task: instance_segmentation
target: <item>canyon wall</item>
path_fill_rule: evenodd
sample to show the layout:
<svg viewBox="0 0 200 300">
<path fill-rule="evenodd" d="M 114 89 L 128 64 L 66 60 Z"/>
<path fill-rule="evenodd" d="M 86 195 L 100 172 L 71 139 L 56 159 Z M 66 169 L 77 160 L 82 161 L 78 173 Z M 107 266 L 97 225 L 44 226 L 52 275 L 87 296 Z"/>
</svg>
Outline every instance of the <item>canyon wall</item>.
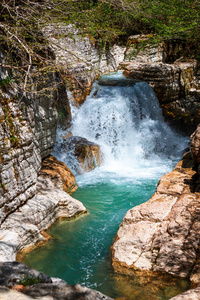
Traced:
<svg viewBox="0 0 200 300">
<path fill-rule="evenodd" d="M 54 159 L 47 161 L 45 167 L 42 161 L 48 157 L 52 151 L 56 138 L 56 132 L 58 120 L 58 115 L 57 108 L 60 101 L 68 103 L 68 100 L 65 88 L 61 83 L 58 75 L 54 72 L 39 74 L 32 83 L 31 88 L 24 93 L 18 82 L 18 71 L 0 67 L 0 137 L 1 141 L 0 150 L 0 222 L 1 226 L 0 239 L 0 255 L 1 261 L 11 260 L 15 260 L 17 252 L 21 250 L 25 247 L 34 247 L 35 244 L 46 239 L 45 235 L 41 234 L 41 231 L 47 228 L 56 221 L 60 217 L 72 218 L 86 212 L 85 207 L 77 200 L 69 196 L 66 192 L 72 191 L 77 188 L 76 182 L 74 176 L 66 166 Z M 5 52 L 1 48 L 1 63 L 4 63 Z M 51 169 L 47 172 L 47 165 Z"/>
<path fill-rule="evenodd" d="M 98 77 L 106 73 L 117 71 L 119 66 L 119 63 L 123 61 L 126 47 L 114 45 L 107 49 L 104 46 L 103 48 L 97 45 L 93 37 L 88 35 L 82 35 L 82 33 L 72 25 L 64 26 L 66 25 L 57 25 L 53 24 L 44 28 L 43 33 L 48 39 L 50 47 L 52 48 L 55 54 L 56 62 L 63 73 L 63 76 L 67 83 L 67 85 L 71 95 L 71 99 L 77 106 L 82 104 L 87 96 L 90 92 L 93 81 Z"/>
<path fill-rule="evenodd" d="M 200 75 L 198 63 L 195 59 L 185 59 L 182 57 L 178 56 L 178 49 L 183 45 L 180 45 L 178 40 L 175 45 L 162 43 L 163 44 L 155 44 L 145 45 L 148 47 L 143 49 L 142 43 L 147 42 L 148 36 L 139 35 L 130 37 L 127 45 L 128 45 L 125 55 L 125 59 L 121 66 L 124 70 L 124 75 L 131 78 L 148 82 L 154 90 L 162 108 L 165 118 L 185 133 L 190 134 L 195 130 L 200 121 Z"/>
</svg>

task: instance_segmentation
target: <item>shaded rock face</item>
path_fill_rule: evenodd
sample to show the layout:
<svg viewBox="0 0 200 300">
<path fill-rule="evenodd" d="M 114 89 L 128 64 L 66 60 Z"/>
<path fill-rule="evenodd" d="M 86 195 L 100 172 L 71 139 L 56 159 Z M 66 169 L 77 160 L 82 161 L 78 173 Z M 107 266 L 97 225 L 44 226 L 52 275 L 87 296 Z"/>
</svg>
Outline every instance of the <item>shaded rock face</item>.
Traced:
<svg viewBox="0 0 200 300">
<path fill-rule="evenodd" d="M 178 59 L 173 63 L 169 64 L 165 61 L 171 61 L 172 57 L 171 49 L 179 49 L 180 44 L 173 45 L 173 43 L 165 45 L 150 45 L 146 50 L 140 50 L 142 43 L 148 38 L 145 36 L 131 36 L 129 42 L 125 57 L 125 62 L 120 64 L 124 71 L 125 76 L 138 80 L 147 81 L 154 90 L 162 107 L 165 118 L 187 133 L 191 134 L 193 132 L 200 121 L 200 74 L 199 74 L 197 61 L 191 60 Z M 174 58 L 177 58 L 176 52 Z"/>
<path fill-rule="evenodd" d="M 190 138 L 191 140 L 191 152 L 194 159 L 200 164 L 200 123 L 197 128 L 193 134 L 192 134 Z"/>
<path fill-rule="evenodd" d="M 77 299 L 88 300 L 112 300 L 110 297 L 106 296 L 99 292 L 77 284 L 73 286 L 68 285 L 65 281 L 57 278 L 51 278 L 44 274 L 28 267 L 21 263 L 15 262 L 7 262 L 3 263 L 0 263 L 0 272 L 1 276 L 0 285 L 0 292 L 2 300 L 11 299 L 22 300 L 31 299 L 35 299 L 64 300 L 68 299 L 69 300 Z M 15 290 L 20 288 L 21 292 L 20 293 Z"/>
<path fill-rule="evenodd" d="M 46 27 L 43 33 L 47 36 L 50 43 L 50 47 L 52 48 L 55 54 L 57 63 L 63 69 L 64 75 L 71 93 L 72 99 L 77 106 L 83 103 L 86 97 L 90 92 L 92 83 L 98 75 L 109 72 L 116 71 L 119 65 L 119 63 L 123 61 L 125 48 L 115 45 L 108 51 L 106 49 L 100 52 L 96 47 L 94 39 L 90 36 L 81 36 L 81 33 L 72 25 L 64 26 L 55 24 Z"/>
<path fill-rule="evenodd" d="M 62 153 L 69 152 L 70 152 L 72 156 L 72 160 L 77 158 L 77 164 L 75 161 L 74 166 L 75 170 L 77 173 L 81 173 L 90 171 L 96 167 L 101 165 L 102 159 L 102 154 L 100 148 L 100 146 L 92 142 L 91 142 L 84 138 L 75 136 L 72 136 L 66 139 L 64 138 L 62 143 L 56 146 L 56 152 Z"/>
<path fill-rule="evenodd" d="M 37 187 L 38 191 L 42 189 L 49 189 L 58 188 L 68 193 L 71 193 L 77 190 L 78 186 L 76 182 L 75 177 L 68 167 L 62 162 L 58 161 L 54 156 L 51 155 L 42 161 L 42 167 L 39 174 L 38 179 Z M 53 183 L 53 186 L 50 184 Z"/>
<path fill-rule="evenodd" d="M 115 271 L 124 274 L 133 274 L 135 270 L 166 272 L 173 275 L 183 277 L 188 277 L 197 284 L 200 283 L 198 275 L 199 272 L 198 263 L 200 233 L 200 200 L 199 193 L 195 192 L 196 188 L 197 172 L 196 164 L 191 158 L 189 152 L 183 156 L 182 161 L 178 163 L 173 171 L 163 176 L 159 182 L 155 193 L 149 201 L 133 208 L 127 212 L 121 224 L 112 247 L 112 263 Z"/>
</svg>

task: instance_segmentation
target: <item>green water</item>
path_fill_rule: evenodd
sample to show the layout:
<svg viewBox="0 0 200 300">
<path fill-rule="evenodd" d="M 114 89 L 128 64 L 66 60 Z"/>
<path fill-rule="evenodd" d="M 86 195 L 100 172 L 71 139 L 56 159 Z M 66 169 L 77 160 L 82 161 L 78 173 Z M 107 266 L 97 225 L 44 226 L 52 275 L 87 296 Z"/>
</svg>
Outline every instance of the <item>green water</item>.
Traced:
<svg viewBox="0 0 200 300">
<path fill-rule="evenodd" d="M 139 277 L 131 278 L 124 276 L 114 274 L 111 266 L 111 262 L 109 250 L 120 223 L 128 209 L 129 209 L 149 199 L 155 190 L 158 179 L 156 175 L 152 178 L 128 178 L 107 174 L 106 179 L 98 178 L 94 172 L 78 178 L 80 187 L 72 196 L 77 199 L 81 200 L 88 210 L 88 214 L 81 217 L 76 220 L 71 221 L 59 220 L 48 232 L 53 238 L 46 246 L 35 250 L 25 257 L 24 262 L 28 265 L 46 273 L 51 276 L 55 277 L 59 277 L 65 280 L 70 284 L 79 283 L 98 290 L 114 298 L 119 297 L 125 297 L 122 299 L 168 299 L 188 288 L 188 283 L 185 281 L 175 280 L 172 278 L 163 279 L 156 278 L 145 280 Z"/>
<path fill-rule="evenodd" d="M 59 277 L 71 284 L 79 283 L 98 290 L 112 297 L 131 300 L 139 299 L 146 300 L 169 299 L 188 288 L 188 283 L 171 277 L 156 276 L 153 278 L 137 276 L 131 277 L 114 274 L 112 269 L 109 249 L 117 232 L 119 226 L 126 212 L 131 208 L 149 199 L 155 191 L 158 180 L 163 174 L 172 170 L 175 162 L 179 160 L 183 149 L 187 147 L 188 141 L 172 130 L 164 121 L 158 101 L 153 91 L 147 83 L 143 82 L 132 84 L 128 83 L 121 73 L 117 73 L 110 76 L 103 77 L 103 85 L 95 83 L 89 96 L 81 107 L 72 109 L 72 125 L 70 129 L 74 136 L 83 137 L 100 145 L 103 155 L 102 166 L 93 171 L 76 177 L 79 188 L 72 196 L 82 201 L 89 213 L 76 220 L 68 222 L 63 220 L 56 223 L 48 232 L 53 238 L 45 247 L 38 249 L 27 255 L 24 262 L 33 267 L 55 277 Z M 76 173 L 79 168 L 74 153 L 73 147 L 68 147 L 62 138 L 66 133 L 58 128 L 57 137 L 57 142 L 54 149 L 56 157 L 60 160 L 65 162 L 70 169 Z"/>
</svg>

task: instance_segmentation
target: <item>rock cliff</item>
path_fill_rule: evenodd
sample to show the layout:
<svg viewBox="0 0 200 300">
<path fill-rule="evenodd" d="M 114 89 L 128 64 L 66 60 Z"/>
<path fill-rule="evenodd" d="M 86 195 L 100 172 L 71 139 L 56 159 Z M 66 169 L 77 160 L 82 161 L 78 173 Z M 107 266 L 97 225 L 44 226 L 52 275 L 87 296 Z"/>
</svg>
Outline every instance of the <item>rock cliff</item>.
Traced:
<svg viewBox="0 0 200 300">
<path fill-rule="evenodd" d="M 63 71 L 63 75 L 67 83 L 72 99 L 77 106 L 83 103 L 86 97 L 90 92 L 93 81 L 100 75 L 118 70 L 119 63 L 123 61 L 126 48 L 114 44 L 110 49 L 100 49 L 95 43 L 93 36 L 83 36 L 79 30 L 72 25 L 64 26 L 66 25 L 57 25 L 53 24 L 44 28 L 43 32 L 47 36 L 49 43 L 55 54 L 56 58 L 56 62 Z"/>
<path fill-rule="evenodd" d="M 78 201 L 69 196 L 65 191 L 74 191 L 77 187 L 75 179 L 68 168 L 62 163 L 53 158 L 46 158 L 52 152 L 56 137 L 56 131 L 58 119 L 57 107 L 59 99 L 64 96 L 67 103 L 67 95 L 63 90 L 58 77 L 55 73 L 46 73 L 34 79 L 37 81 L 32 83 L 33 92 L 28 91 L 25 95 L 21 90 L 20 87 L 15 79 L 18 74 L 0 66 L 0 138 L 1 142 L 0 149 L 0 222 L 1 226 L 0 235 L 0 257 L 1 261 L 10 260 L 15 260 L 17 252 L 21 250 L 25 247 L 33 247 L 35 243 L 46 239 L 40 232 L 48 227 L 60 217 L 72 218 L 86 211 L 85 207 Z M 47 171 L 47 164 L 51 165 L 51 172 Z M 0 56 L 2 61 L 4 57 L 3 51 Z M 45 159 L 43 166 L 41 161 Z"/>
<path fill-rule="evenodd" d="M 199 152 L 197 151 L 199 140 L 199 127 L 191 137 L 191 152 L 186 153 L 181 160 L 176 166 L 173 171 L 163 176 L 159 182 L 155 194 L 146 202 L 129 210 L 125 216 L 120 226 L 112 246 L 112 262 L 115 271 L 124 274 L 133 275 L 136 270 L 141 270 L 146 274 L 151 275 L 151 272 L 166 272 L 175 276 L 186 278 L 190 278 L 191 282 L 196 285 L 200 285 L 199 252 L 199 244 L 200 238 L 199 234 L 200 228 L 200 217 L 199 210 L 200 206 L 199 187 L 199 173 L 198 169 L 199 159 Z"/>
<path fill-rule="evenodd" d="M 132 36 L 129 40 L 124 62 L 120 64 L 124 71 L 125 76 L 138 80 L 147 81 L 154 90 L 162 107 L 165 118 L 178 126 L 183 131 L 190 134 L 193 132 L 200 121 L 200 75 L 198 69 L 198 64 L 196 60 L 179 58 L 173 62 L 167 63 L 167 57 L 169 60 L 170 48 L 166 44 L 150 45 L 142 51 L 142 44 L 147 40 L 148 36 Z M 175 54 L 173 58 L 177 58 Z"/>
</svg>

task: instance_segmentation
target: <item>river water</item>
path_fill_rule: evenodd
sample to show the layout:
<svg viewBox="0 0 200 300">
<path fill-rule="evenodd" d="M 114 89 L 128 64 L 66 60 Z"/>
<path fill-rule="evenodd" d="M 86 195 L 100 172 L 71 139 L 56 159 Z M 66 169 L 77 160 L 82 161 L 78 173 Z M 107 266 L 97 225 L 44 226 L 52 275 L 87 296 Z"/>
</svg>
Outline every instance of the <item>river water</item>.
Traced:
<svg viewBox="0 0 200 300">
<path fill-rule="evenodd" d="M 53 238 L 45 247 L 39 248 L 27 255 L 24 261 L 28 265 L 44 272 L 53 277 L 59 277 L 65 280 L 70 284 L 80 283 L 101 291 L 114 298 L 129 299 L 158 299 L 167 300 L 188 288 L 188 282 L 163 276 L 155 277 L 150 280 L 139 276 L 132 278 L 113 273 L 110 256 L 109 249 L 120 224 L 127 210 L 148 200 L 154 192 L 158 181 L 161 176 L 172 169 L 181 156 L 188 143 L 188 139 L 173 131 L 164 121 L 158 101 L 152 89 L 144 82 L 136 82 L 124 78 L 120 72 L 109 76 L 103 76 L 99 82 L 94 83 L 91 93 L 85 102 L 79 109 L 72 107 L 73 121 L 70 131 L 76 136 L 80 136 L 100 145 L 103 155 L 103 161 L 102 166 L 88 173 L 75 176 L 80 189 L 71 195 L 84 203 L 89 213 L 81 218 L 69 222 L 65 220 L 58 221 L 48 232 Z M 58 129 L 57 144 L 54 155 L 60 160 L 64 161 L 71 170 L 77 172 L 77 162 L 71 153 L 59 153 L 59 146 L 62 140 L 62 135 L 66 133 Z"/>
</svg>

